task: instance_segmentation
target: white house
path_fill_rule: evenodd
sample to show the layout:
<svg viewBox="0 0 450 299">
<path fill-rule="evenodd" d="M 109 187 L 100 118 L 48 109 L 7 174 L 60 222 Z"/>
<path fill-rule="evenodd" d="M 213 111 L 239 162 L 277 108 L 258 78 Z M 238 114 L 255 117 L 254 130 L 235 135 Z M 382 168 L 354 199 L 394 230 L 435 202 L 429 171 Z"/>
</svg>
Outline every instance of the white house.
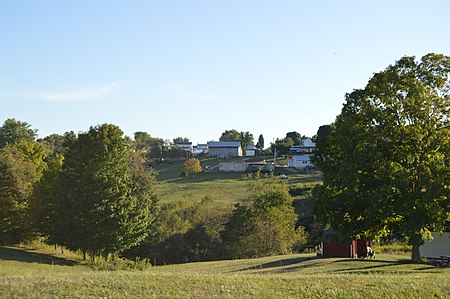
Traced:
<svg viewBox="0 0 450 299">
<path fill-rule="evenodd" d="M 296 155 L 308 153 L 313 153 L 316 148 L 315 142 L 313 142 L 312 138 L 306 137 L 307 138 L 302 138 L 302 144 L 300 145 L 296 145 L 290 148 L 290 152 L 292 155 Z"/>
<path fill-rule="evenodd" d="M 288 167 L 290 167 L 300 169 L 306 169 L 314 167 L 314 166 L 311 160 L 311 156 L 309 155 L 293 155 L 288 161 Z"/>
</svg>

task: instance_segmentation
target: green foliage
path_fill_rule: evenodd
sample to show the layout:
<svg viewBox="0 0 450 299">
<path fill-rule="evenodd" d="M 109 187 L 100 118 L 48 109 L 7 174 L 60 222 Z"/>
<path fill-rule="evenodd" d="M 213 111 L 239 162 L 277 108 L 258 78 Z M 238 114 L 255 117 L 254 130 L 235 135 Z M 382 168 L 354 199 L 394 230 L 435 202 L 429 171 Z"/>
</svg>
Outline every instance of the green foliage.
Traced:
<svg viewBox="0 0 450 299">
<path fill-rule="evenodd" d="M 64 133 L 64 135 L 54 134 L 48 136 L 43 139 L 44 140 L 38 140 L 45 142 L 54 154 L 55 153 L 64 154 L 69 146 L 74 143 L 77 138 L 77 135 L 72 131 Z"/>
<path fill-rule="evenodd" d="M 55 207 L 58 212 L 56 223 L 60 228 L 58 243 L 66 246 L 71 249 L 86 252 L 93 256 L 99 255 L 106 256 L 111 253 L 116 253 L 136 245 L 148 235 L 155 218 L 156 197 L 153 191 L 153 174 L 147 172 L 139 158 L 129 146 L 127 140 L 123 138 L 123 133 L 117 126 L 105 124 L 97 127 L 91 127 L 87 133 L 80 134 L 78 139 L 70 146 L 65 158 L 58 185 L 57 201 Z"/>
<path fill-rule="evenodd" d="M 178 201 L 162 205 L 157 224 L 157 233 L 150 238 L 148 238 L 140 245 L 126 252 L 125 256 L 133 259 L 137 256 L 147 258 L 156 264 L 180 263 L 218 259 L 222 255 L 220 244 L 221 244 L 220 233 L 228 215 L 228 210 L 223 208 L 219 209 L 216 203 L 208 197 L 204 197 L 202 200 L 198 201 L 188 198 Z"/>
<path fill-rule="evenodd" d="M 289 132 L 286 134 L 286 138 L 289 138 L 293 140 L 293 145 L 300 145 L 302 141 L 302 137 L 301 134 L 295 131 L 291 132 Z"/>
<path fill-rule="evenodd" d="M 278 139 L 278 137 L 275 141 L 275 143 L 271 144 L 271 148 L 272 152 L 275 152 L 275 150 L 280 153 L 283 154 L 289 154 L 290 149 L 294 144 L 294 140 L 288 137 L 284 137 L 286 138 Z"/>
<path fill-rule="evenodd" d="M 47 166 L 44 160 L 48 152 L 46 148 L 36 142 L 23 139 L 15 144 L 9 144 L 0 149 L 0 244 L 13 244 L 24 240 L 30 231 L 30 203 L 35 185 L 40 179 Z"/>
<path fill-rule="evenodd" d="M 264 138 L 262 134 L 260 134 L 258 140 L 257 145 L 256 143 L 256 147 L 261 148 L 259 149 L 264 149 L 265 144 L 264 143 Z"/>
<path fill-rule="evenodd" d="M 186 175 L 198 173 L 202 171 L 202 166 L 201 168 L 200 160 L 196 158 L 189 158 L 191 159 L 187 159 L 184 163 L 184 173 L 188 174 Z"/>
<path fill-rule="evenodd" d="M 219 139 L 219 141 L 240 141 L 241 139 L 241 133 L 234 129 L 230 130 L 228 130 L 224 131 Z"/>
<path fill-rule="evenodd" d="M 269 182 L 257 179 L 252 185 L 253 196 L 249 201 L 238 203 L 228 221 L 222 234 L 222 240 L 228 257 L 235 258 L 256 257 L 279 254 L 284 254 L 290 252 L 295 245 L 299 245 L 306 242 L 306 235 L 303 228 L 295 229 L 295 224 L 298 216 L 292 206 L 292 200 L 285 185 L 282 182 L 274 181 Z"/>
<path fill-rule="evenodd" d="M 366 87 L 346 95 L 346 103 L 324 142 L 318 142 L 315 163 L 323 171 L 324 186 L 316 190 L 317 206 L 316 213 L 346 236 L 353 237 L 363 234 L 370 238 L 377 238 L 394 229 L 406 235 L 413 246 L 413 260 L 418 261 L 418 248 L 422 241 L 422 236 L 430 231 L 442 231 L 450 218 L 450 190 L 448 186 L 450 171 L 450 164 L 448 158 L 450 154 L 450 96 L 449 87 L 450 57 L 429 53 L 418 62 L 412 57 L 404 57 L 383 71 L 375 74 Z"/>
<path fill-rule="evenodd" d="M 17 143 L 22 140 L 31 141 L 35 141 L 37 134 L 37 130 L 31 129 L 31 126 L 25 122 L 17 121 L 14 119 L 7 119 L 4 123 L 0 128 L 0 148 L 8 144 L 13 145 Z"/>
<path fill-rule="evenodd" d="M 189 138 L 183 137 L 177 137 L 173 139 L 173 143 L 177 143 L 178 142 L 182 143 L 189 142 Z"/>
</svg>

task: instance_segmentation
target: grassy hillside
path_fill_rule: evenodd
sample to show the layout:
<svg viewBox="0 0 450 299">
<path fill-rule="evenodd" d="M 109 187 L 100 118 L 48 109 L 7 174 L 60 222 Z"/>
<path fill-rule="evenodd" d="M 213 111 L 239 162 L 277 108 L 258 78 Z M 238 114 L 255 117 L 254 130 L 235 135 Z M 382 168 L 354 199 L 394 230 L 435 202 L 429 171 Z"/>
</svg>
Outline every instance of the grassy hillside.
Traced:
<svg viewBox="0 0 450 299">
<path fill-rule="evenodd" d="M 53 255 L 45 254 L 45 260 L 37 253 L 14 248 L 0 248 L 0 298 L 59 298 L 63 297 L 76 298 L 84 297 L 147 298 L 216 298 L 324 298 L 447 298 L 450 294 L 450 268 L 437 268 L 426 265 L 409 264 L 402 256 L 382 255 L 376 260 L 331 259 L 317 258 L 312 255 L 295 255 L 279 256 L 256 259 L 210 262 L 154 267 L 145 271 L 94 271 L 87 267 L 69 261 L 50 264 Z"/>
<path fill-rule="evenodd" d="M 229 162 L 237 160 L 227 159 L 209 158 L 201 161 L 203 169 L 207 166 L 216 167 L 214 171 L 200 173 L 186 177 L 179 176 L 183 170 L 183 161 L 156 165 L 155 168 L 158 172 L 158 192 L 161 202 L 168 202 L 181 199 L 185 197 L 192 197 L 196 199 L 200 199 L 206 196 L 210 197 L 219 204 L 232 204 L 249 196 L 248 182 L 242 178 L 246 173 L 238 172 L 219 172 L 218 167 L 219 163 L 224 161 Z M 295 185 L 312 186 L 321 182 L 321 176 L 319 172 L 307 173 L 300 173 L 287 169 L 276 171 L 288 174 L 286 181 L 289 185 Z M 264 156 L 258 159 L 263 160 Z"/>
</svg>

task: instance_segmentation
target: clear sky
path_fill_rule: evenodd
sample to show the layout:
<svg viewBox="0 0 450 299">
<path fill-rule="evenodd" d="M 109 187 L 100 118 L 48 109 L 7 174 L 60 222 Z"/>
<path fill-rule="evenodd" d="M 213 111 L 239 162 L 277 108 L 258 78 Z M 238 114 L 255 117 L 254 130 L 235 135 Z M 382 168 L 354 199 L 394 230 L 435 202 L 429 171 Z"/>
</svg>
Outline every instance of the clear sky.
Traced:
<svg viewBox="0 0 450 299">
<path fill-rule="evenodd" d="M 410 0 L 370 1 L 283 1 L 251 1 L 143 0 L 117 1 L 109 0 L 45 1 L 0 1 L 0 123 L 9 118 L 27 122 L 39 131 L 40 137 L 72 130 L 76 132 L 88 130 L 90 126 L 105 123 L 117 124 L 129 137 L 136 131 L 146 131 L 152 136 L 167 139 L 186 136 L 195 143 L 218 139 L 224 130 L 250 131 L 256 139 L 262 133 L 267 144 L 293 130 L 308 136 L 314 135 L 320 125 L 331 123 L 340 112 L 345 94 L 356 88 L 363 88 L 374 72 L 379 72 L 406 54 L 420 57 L 430 52 L 450 54 L 450 0 L 414 1 Z"/>
</svg>

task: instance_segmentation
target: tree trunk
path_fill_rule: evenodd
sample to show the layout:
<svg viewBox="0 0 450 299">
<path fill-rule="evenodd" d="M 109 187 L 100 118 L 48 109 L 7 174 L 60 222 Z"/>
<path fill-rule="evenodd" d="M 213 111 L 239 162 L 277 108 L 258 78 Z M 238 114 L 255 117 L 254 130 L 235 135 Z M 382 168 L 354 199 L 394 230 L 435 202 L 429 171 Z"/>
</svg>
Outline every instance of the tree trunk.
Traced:
<svg viewBox="0 0 450 299">
<path fill-rule="evenodd" d="M 86 251 L 81 252 L 83 253 L 83 261 L 86 261 Z"/>
<path fill-rule="evenodd" d="M 64 249 L 62 245 L 61 248 L 61 254 L 64 254 Z"/>
<path fill-rule="evenodd" d="M 412 256 L 411 261 L 415 263 L 419 263 L 420 261 L 420 253 L 419 248 L 422 243 L 423 245 L 422 235 L 420 234 L 416 234 L 410 237 L 410 244 L 412 244 Z"/>
<path fill-rule="evenodd" d="M 419 252 L 420 243 L 416 243 L 412 245 L 412 256 L 411 261 L 415 263 L 419 263 L 420 261 L 420 250 Z"/>
</svg>

